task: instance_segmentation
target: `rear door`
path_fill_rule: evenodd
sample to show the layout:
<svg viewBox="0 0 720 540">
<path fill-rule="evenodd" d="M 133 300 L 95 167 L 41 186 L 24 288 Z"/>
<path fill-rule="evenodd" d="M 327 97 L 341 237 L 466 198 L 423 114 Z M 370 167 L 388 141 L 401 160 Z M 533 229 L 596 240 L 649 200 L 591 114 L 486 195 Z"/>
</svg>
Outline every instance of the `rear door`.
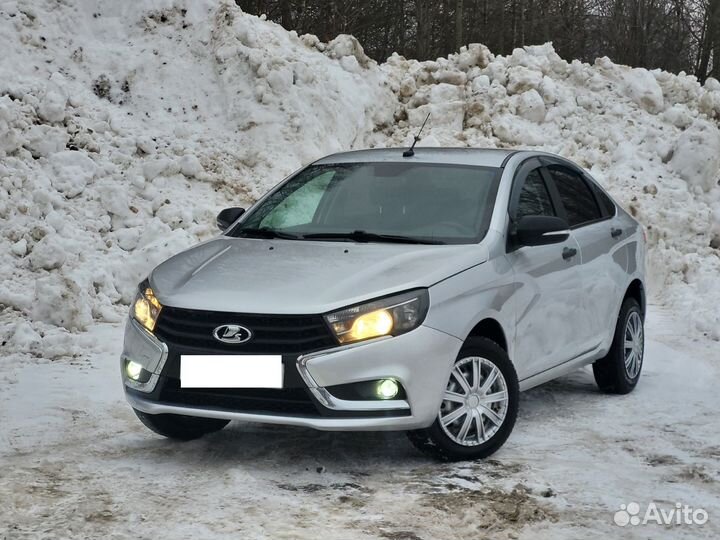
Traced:
<svg viewBox="0 0 720 540">
<path fill-rule="evenodd" d="M 596 186 L 579 170 L 561 163 L 547 161 L 546 172 L 559 199 L 562 210 L 580 247 L 580 257 L 583 291 L 578 321 L 583 321 L 577 329 L 582 345 L 583 352 L 589 351 L 600 345 L 615 328 L 616 306 L 625 263 L 619 253 L 615 253 L 622 233 L 614 224 L 615 208 L 611 201 L 607 201 L 599 196 L 600 189 Z"/>
<path fill-rule="evenodd" d="M 582 345 L 574 328 L 573 312 L 582 298 L 582 284 L 579 269 L 579 246 L 571 234 L 566 242 L 542 246 L 526 246 L 508 249 L 507 257 L 513 269 L 517 285 L 515 361 L 520 379 L 526 378 L 568 361 L 580 354 Z M 519 169 L 514 181 L 509 210 L 510 226 L 524 216 L 536 215 L 555 216 L 559 214 L 538 160 L 532 159 Z"/>
</svg>

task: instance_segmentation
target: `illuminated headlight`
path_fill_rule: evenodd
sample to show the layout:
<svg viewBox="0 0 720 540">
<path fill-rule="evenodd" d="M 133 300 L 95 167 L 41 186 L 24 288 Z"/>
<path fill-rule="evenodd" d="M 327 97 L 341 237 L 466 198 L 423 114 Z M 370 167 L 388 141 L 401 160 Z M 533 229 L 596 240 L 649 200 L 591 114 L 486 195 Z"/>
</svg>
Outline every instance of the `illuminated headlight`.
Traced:
<svg viewBox="0 0 720 540">
<path fill-rule="evenodd" d="M 132 316 L 150 332 L 154 330 L 156 322 L 162 308 L 162 306 L 159 301 L 155 296 L 153 291 L 150 287 L 147 281 L 140 285 L 139 291 L 133 303 L 131 310 Z"/>
<path fill-rule="evenodd" d="M 327 315 L 326 319 L 336 336 L 339 342 L 344 344 L 389 335 L 397 335 L 405 333 L 418 327 L 424 319 L 428 309 L 429 301 L 427 290 L 416 290 L 410 292 L 388 297 L 338 311 Z"/>
</svg>

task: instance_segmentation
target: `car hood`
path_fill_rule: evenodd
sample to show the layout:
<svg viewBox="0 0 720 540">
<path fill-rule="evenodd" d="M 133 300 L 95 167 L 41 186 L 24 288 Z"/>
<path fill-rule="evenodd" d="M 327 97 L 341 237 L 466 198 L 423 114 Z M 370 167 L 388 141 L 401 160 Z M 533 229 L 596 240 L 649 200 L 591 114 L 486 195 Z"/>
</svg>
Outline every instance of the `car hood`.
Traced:
<svg viewBox="0 0 720 540">
<path fill-rule="evenodd" d="M 254 313 L 293 314 L 323 313 L 362 301 L 413 288 L 428 287 L 450 276 L 488 260 L 487 249 L 482 245 L 431 245 L 275 240 L 221 237 L 198 245 L 169 259 L 155 268 L 150 277 L 151 286 L 163 305 L 203 310 Z"/>
</svg>

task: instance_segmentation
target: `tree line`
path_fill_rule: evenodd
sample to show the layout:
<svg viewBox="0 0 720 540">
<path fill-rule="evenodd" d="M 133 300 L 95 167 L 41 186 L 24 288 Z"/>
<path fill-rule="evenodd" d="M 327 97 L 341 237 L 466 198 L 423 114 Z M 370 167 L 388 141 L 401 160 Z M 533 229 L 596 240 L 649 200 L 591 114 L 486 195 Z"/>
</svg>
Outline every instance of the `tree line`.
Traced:
<svg viewBox="0 0 720 540">
<path fill-rule="evenodd" d="M 638 67 L 657 68 L 696 75 L 702 82 L 710 75 L 720 79 L 720 0 L 235 0 L 245 12 L 265 16 L 298 33 L 313 33 L 325 42 L 344 32 L 357 37 L 370 57 L 382 62 L 393 52 L 418 60 L 434 59 L 456 51 L 464 44 L 478 42 L 487 45 L 495 54 L 510 54 L 515 47 L 553 42 L 557 52 L 565 59 L 578 59 L 589 62 L 600 56 L 608 56 L 615 62 Z"/>
</svg>

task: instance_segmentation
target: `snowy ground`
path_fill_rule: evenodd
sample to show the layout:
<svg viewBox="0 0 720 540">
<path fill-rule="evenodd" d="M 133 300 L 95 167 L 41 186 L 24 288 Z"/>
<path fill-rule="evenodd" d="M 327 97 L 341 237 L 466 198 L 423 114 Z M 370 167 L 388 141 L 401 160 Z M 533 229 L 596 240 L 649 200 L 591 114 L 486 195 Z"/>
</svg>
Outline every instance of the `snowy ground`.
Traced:
<svg viewBox="0 0 720 540">
<path fill-rule="evenodd" d="M 674 334 L 675 320 L 654 307 L 649 320 L 646 359 L 642 381 L 634 393 L 623 397 L 601 395 L 587 369 L 524 394 L 518 423 L 506 446 L 488 462 L 439 465 L 418 455 L 402 433 L 324 433 L 311 430 L 232 423 L 224 431 L 192 443 L 173 443 L 147 432 L 124 402 L 117 372 L 121 327 L 101 324 L 92 331 L 96 352 L 80 355 L 72 362 L 43 363 L 18 353 L 0 363 L 0 434 L 0 539 L 53 537 L 66 538 L 226 538 L 388 538 L 393 539 L 480 538 L 570 539 L 595 537 L 660 538 L 717 538 L 720 534 L 720 423 L 716 385 L 720 372 L 716 348 Z M 612 518 L 620 506 L 635 501 L 643 508 L 652 501 L 669 510 L 678 502 L 706 510 L 711 518 L 705 525 L 617 527 Z"/>
</svg>

